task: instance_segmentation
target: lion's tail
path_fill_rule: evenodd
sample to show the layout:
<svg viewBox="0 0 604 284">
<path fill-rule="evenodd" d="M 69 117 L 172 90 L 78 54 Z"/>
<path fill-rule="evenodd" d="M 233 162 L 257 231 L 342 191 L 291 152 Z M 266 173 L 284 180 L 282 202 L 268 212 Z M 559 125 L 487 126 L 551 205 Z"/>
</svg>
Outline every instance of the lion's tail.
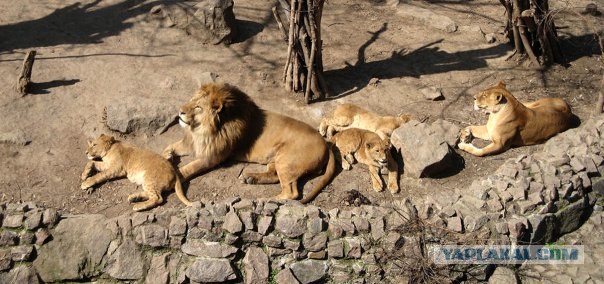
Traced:
<svg viewBox="0 0 604 284">
<path fill-rule="evenodd" d="M 175 187 L 175 191 L 177 196 L 181 201 L 183 203 L 188 206 L 192 206 L 193 205 L 191 201 L 188 200 L 183 191 L 181 180 L 178 174 L 176 176 Z"/>
<path fill-rule="evenodd" d="M 306 197 L 301 200 L 301 204 L 305 204 L 311 201 L 319 194 L 321 190 L 327 186 L 332 179 L 335 173 L 336 165 L 335 158 L 333 152 L 331 144 L 328 150 L 329 154 L 329 159 L 325 168 L 325 172 L 310 193 L 308 193 Z"/>
</svg>

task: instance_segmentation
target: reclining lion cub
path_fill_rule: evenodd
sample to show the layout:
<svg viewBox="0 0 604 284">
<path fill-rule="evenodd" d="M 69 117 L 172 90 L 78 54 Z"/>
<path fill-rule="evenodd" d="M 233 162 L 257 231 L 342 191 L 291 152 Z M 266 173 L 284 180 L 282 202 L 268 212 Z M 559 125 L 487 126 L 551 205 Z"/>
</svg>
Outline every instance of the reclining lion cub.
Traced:
<svg viewBox="0 0 604 284">
<path fill-rule="evenodd" d="M 393 131 L 397 128 L 411 120 L 413 117 L 407 114 L 403 114 L 399 116 L 382 116 L 352 104 L 344 103 L 345 104 L 338 105 L 331 116 L 323 119 L 319 127 L 319 131 L 322 136 L 330 137 L 336 132 L 351 128 L 356 128 L 368 130 L 376 133 L 382 139 L 389 138 Z"/>
<path fill-rule="evenodd" d="M 367 130 L 352 128 L 337 133 L 333 136 L 332 140 L 341 153 L 342 163 L 342 168 L 346 170 L 351 170 L 351 164 L 354 164 L 355 160 L 368 166 L 373 189 L 378 192 L 383 190 L 384 185 L 379 172 L 379 167 L 387 166 L 388 172 L 388 184 L 387 186 L 391 193 L 398 193 L 399 187 L 397 178 L 398 172 L 398 165 L 391 155 L 390 150 L 390 142 L 386 139 L 382 139 L 375 133 Z"/>
<path fill-rule="evenodd" d="M 469 126 L 461 131 L 458 148 L 477 156 L 483 156 L 500 153 L 514 146 L 532 145 L 544 142 L 553 136 L 568 129 L 572 122 L 572 115 L 570 107 L 564 100 L 557 98 L 545 98 L 529 103 L 521 103 L 506 89 L 504 84 L 502 80 L 496 85 L 486 89 L 475 96 L 474 109 L 486 112 L 489 116 L 487 124 L 478 126 Z M 470 143 L 473 137 L 492 142 L 481 150 Z"/>
<path fill-rule="evenodd" d="M 170 191 L 174 188 L 179 199 L 187 206 L 193 205 L 185 196 L 182 190 L 181 183 L 174 167 L 166 160 L 158 154 L 144 149 L 139 148 L 116 140 L 111 136 L 101 134 L 95 141 L 89 142 L 89 146 L 86 152 L 87 156 L 90 160 L 86 165 L 81 175 L 82 182 L 81 189 L 88 189 L 99 183 L 115 178 L 126 176 L 131 181 L 143 187 L 143 192 L 134 193 L 128 196 L 129 202 L 137 202 L 133 208 L 136 212 L 149 209 L 161 204 L 163 200 L 162 193 Z M 97 173 L 92 176 L 88 177 L 94 169 Z M 102 161 L 93 161 L 100 158 Z"/>
<path fill-rule="evenodd" d="M 267 171 L 260 173 L 243 173 L 243 182 L 250 184 L 260 184 L 281 183 L 281 193 L 275 197 L 279 199 L 297 199 L 299 195 L 298 186 L 298 179 L 306 174 L 325 172 L 313 189 L 301 202 L 306 203 L 312 200 L 331 180 L 335 171 L 334 155 L 324 139 L 309 125 L 289 117 L 261 109 L 252 101 L 250 97 L 235 87 L 227 84 L 205 84 L 191 99 L 180 108 L 179 123 L 184 129 L 184 138 L 166 148 L 162 154 L 170 160 L 173 156 L 195 155 L 196 159 L 178 170 L 186 180 L 199 173 L 212 169 L 227 159 L 258 163 L 267 165 Z"/>
</svg>

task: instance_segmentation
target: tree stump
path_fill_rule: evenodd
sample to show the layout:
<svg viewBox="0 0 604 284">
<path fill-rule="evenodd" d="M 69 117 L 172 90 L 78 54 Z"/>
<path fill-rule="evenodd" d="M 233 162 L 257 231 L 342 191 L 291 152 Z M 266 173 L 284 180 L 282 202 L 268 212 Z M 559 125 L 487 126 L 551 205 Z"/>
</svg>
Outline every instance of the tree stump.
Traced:
<svg viewBox="0 0 604 284">
<path fill-rule="evenodd" d="M 278 0 L 288 22 L 288 26 L 284 25 L 278 12 L 276 5 L 273 9 L 273 14 L 288 44 L 286 64 L 283 73 L 283 81 L 287 90 L 297 92 L 304 92 L 305 102 L 310 103 L 312 99 L 324 97 L 327 93 L 327 86 L 323 75 L 322 52 L 322 43 L 320 29 L 323 6 L 325 0 L 290 0 L 289 4 L 286 0 Z"/>
<path fill-rule="evenodd" d="M 559 43 L 555 24 L 553 14 L 549 12 L 549 5 L 548 0 L 499 0 L 501 4 L 505 7 L 507 16 L 506 27 L 506 32 L 509 39 L 514 43 L 515 49 L 514 54 L 519 55 L 527 55 L 533 64 L 539 67 L 543 65 L 550 65 L 554 63 L 562 63 L 563 59 L 561 49 Z"/>
<path fill-rule="evenodd" d="M 25 96 L 28 92 L 28 86 L 31 81 L 31 77 L 33 65 L 35 60 L 36 51 L 34 50 L 28 52 L 22 64 L 21 74 L 19 75 L 16 87 L 16 91 L 22 95 L 20 96 Z"/>
</svg>

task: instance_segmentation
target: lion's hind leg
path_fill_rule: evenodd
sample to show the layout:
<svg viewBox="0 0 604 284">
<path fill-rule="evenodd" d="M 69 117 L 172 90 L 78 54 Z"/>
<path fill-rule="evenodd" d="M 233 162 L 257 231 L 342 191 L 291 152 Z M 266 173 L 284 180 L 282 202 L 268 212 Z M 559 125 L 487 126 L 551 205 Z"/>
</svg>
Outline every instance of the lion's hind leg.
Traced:
<svg viewBox="0 0 604 284">
<path fill-rule="evenodd" d="M 163 201 L 160 190 L 148 190 L 144 185 L 144 191 L 135 193 L 128 196 L 128 201 L 137 203 L 133 207 L 133 211 L 141 211 L 150 209 L 156 206 L 161 204 Z"/>
<path fill-rule="evenodd" d="M 275 168 L 275 164 L 276 163 L 272 162 L 267 165 L 267 171 L 260 173 L 244 173 L 242 177 L 242 181 L 247 184 L 274 184 L 279 182 L 279 178 L 277 172 Z"/>
</svg>

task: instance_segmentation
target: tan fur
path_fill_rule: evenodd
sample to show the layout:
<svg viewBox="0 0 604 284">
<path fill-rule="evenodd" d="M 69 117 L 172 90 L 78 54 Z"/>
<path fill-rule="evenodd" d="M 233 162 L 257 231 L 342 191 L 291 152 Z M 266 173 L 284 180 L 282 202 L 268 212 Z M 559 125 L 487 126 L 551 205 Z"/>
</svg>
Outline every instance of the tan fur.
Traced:
<svg viewBox="0 0 604 284">
<path fill-rule="evenodd" d="M 136 211 L 146 210 L 155 207 L 163 202 L 162 192 L 170 192 L 174 187 L 178 197 L 187 207 L 193 205 L 185 196 L 182 190 L 182 186 L 176 171 L 170 162 L 161 157 L 159 154 L 124 143 L 116 140 L 111 136 L 102 134 L 93 142 L 89 142 L 89 146 L 86 153 L 90 161 L 86 165 L 81 175 L 82 182 L 81 189 L 88 189 L 99 183 L 115 178 L 126 177 L 131 181 L 143 187 L 143 192 L 135 193 L 128 196 L 129 202 L 139 202 L 132 207 Z M 93 170 L 99 173 L 89 177 Z M 93 161 L 99 157 L 102 161 Z"/>
<path fill-rule="evenodd" d="M 336 132 L 351 128 L 356 128 L 368 130 L 377 133 L 381 139 L 389 138 L 393 131 L 397 128 L 411 120 L 412 116 L 407 114 L 403 114 L 399 116 L 381 116 L 355 105 L 347 103 L 338 105 L 331 116 L 323 119 L 319 127 L 319 131 L 322 136 L 330 137 Z"/>
<path fill-rule="evenodd" d="M 339 132 L 332 137 L 332 140 L 341 153 L 342 161 L 342 168 L 346 170 L 350 170 L 353 163 L 357 161 L 368 166 L 373 188 L 376 191 L 382 191 L 384 186 L 383 182 L 379 174 L 379 167 L 387 166 L 388 172 L 388 189 L 393 193 L 398 193 L 399 187 L 397 178 L 398 172 L 398 165 L 391 155 L 390 150 L 390 142 L 386 139 L 381 139 L 378 135 L 373 132 L 367 130 L 351 128 L 346 130 Z"/>
<path fill-rule="evenodd" d="M 191 100 L 181 107 L 179 118 L 185 134 L 183 139 L 167 147 L 163 155 L 170 160 L 173 156 L 194 155 L 196 159 L 179 169 L 184 179 L 190 179 L 195 175 L 213 168 L 227 159 L 258 163 L 267 165 L 267 171 L 262 173 L 243 173 L 243 182 L 251 184 L 259 184 L 280 183 L 282 190 L 276 199 L 298 199 L 298 179 L 306 174 L 325 172 L 317 184 L 302 202 L 309 202 L 329 183 L 335 172 L 335 163 L 333 154 L 323 138 L 307 124 L 289 117 L 261 109 L 244 93 L 235 87 L 227 84 L 208 84 L 201 87 Z"/>
<path fill-rule="evenodd" d="M 487 125 L 475 126 L 469 126 L 461 131 L 458 148 L 477 156 L 483 156 L 500 153 L 514 146 L 532 145 L 544 142 L 551 137 L 569 128 L 572 116 L 570 107 L 564 100 L 557 98 L 545 98 L 529 103 L 520 103 L 506 88 L 502 80 L 496 85 L 481 92 L 475 96 L 474 109 L 482 110 L 489 114 Z M 481 150 L 470 143 L 473 137 L 492 142 Z"/>
</svg>

